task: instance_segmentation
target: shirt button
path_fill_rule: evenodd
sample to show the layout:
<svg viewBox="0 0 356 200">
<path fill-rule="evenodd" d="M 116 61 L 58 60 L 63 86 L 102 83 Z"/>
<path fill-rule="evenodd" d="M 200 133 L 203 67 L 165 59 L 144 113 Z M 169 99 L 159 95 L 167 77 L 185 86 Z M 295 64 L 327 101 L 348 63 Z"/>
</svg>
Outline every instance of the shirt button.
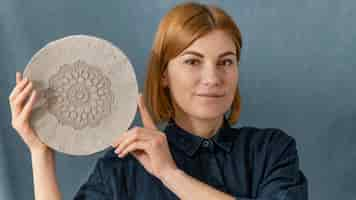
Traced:
<svg viewBox="0 0 356 200">
<path fill-rule="evenodd" d="M 209 147 L 210 143 L 210 141 L 208 140 L 204 140 L 202 144 L 203 147 Z"/>
</svg>

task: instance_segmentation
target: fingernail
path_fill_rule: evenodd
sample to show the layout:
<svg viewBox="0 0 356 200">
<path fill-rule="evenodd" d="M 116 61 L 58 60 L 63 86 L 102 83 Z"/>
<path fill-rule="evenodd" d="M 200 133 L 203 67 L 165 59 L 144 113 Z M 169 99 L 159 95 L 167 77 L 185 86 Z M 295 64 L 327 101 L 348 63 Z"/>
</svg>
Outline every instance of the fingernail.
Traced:
<svg viewBox="0 0 356 200">
<path fill-rule="evenodd" d="M 121 151 L 117 148 L 116 150 L 115 150 L 116 155 L 117 154 Z"/>
</svg>

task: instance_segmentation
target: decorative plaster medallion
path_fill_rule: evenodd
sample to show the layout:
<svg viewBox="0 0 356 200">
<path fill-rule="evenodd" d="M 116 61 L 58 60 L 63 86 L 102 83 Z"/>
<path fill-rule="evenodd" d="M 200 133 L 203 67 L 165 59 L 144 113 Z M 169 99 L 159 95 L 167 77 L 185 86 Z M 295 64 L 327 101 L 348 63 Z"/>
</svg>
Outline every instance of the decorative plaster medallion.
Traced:
<svg viewBox="0 0 356 200">
<path fill-rule="evenodd" d="M 73 155 L 88 155 L 105 149 L 122 133 L 129 127 L 136 113 L 138 92 L 137 82 L 134 70 L 130 62 L 121 50 L 107 41 L 96 37 L 83 35 L 73 35 L 52 42 L 48 44 L 34 55 L 26 67 L 24 75 L 33 81 L 35 89 L 39 92 L 38 99 L 31 114 L 30 123 L 42 141 L 57 151 Z"/>
</svg>

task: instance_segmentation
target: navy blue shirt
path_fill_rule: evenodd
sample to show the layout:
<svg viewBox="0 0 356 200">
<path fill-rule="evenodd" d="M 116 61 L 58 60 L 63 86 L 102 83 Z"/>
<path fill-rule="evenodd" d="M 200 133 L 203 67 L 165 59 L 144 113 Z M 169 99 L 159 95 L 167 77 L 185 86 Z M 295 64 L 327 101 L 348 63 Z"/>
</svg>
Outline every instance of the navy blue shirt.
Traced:
<svg viewBox="0 0 356 200">
<path fill-rule="evenodd" d="M 171 118 L 164 130 L 167 137 L 171 153 L 178 167 L 186 173 L 195 178 L 217 189 L 233 196 L 238 200 L 304 200 L 308 199 L 307 180 L 299 168 L 299 161 L 295 139 L 279 129 L 273 128 L 263 128 L 247 127 L 235 128 L 231 127 L 226 119 L 221 127 L 213 137 L 208 139 L 197 136 L 181 128 Z M 130 154 L 122 158 L 117 157 L 112 147 L 102 158 L 98 159 L 93 171 L 86 182 L 80 187 L 74 198 L 76 200 L 148 200 L 170 200 L 179 198 L 167 188 L 159 179 L 147 172 L 141 164 Z"/>
</svg>

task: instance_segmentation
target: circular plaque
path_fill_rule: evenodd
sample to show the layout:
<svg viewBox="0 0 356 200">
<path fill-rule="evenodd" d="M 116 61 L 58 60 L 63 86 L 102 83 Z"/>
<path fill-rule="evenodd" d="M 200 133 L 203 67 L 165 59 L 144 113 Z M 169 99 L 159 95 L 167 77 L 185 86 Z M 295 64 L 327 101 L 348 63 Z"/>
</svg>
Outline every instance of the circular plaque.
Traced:
<svg viewBox="0 0 356 200">
<path fill-rule="evenodd" d="M 135 72 L 127 56 L 118 48 L 108 41 L 96 37 L 83 35 L 73 35 L 51 42 L 37 52 L 31 59 L 24 71 L 24 76 L 29 78 L 34 83 L 34 87 L 38 92 L 37 99 L 30 118 L 30 124 L 44 143 L 57 151 L 72 155 L 89 155 L 104 150 L 122 133 L 128 129 L 135 116 L 137 108 L 138 89 Z"/>
</svg>

